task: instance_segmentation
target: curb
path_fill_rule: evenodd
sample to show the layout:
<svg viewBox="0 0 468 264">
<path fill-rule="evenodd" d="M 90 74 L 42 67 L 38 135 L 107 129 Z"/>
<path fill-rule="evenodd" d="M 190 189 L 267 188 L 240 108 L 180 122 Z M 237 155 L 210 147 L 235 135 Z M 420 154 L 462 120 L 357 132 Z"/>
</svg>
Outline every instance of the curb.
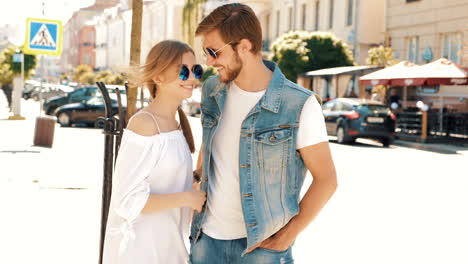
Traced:
<svg viewBox="0 0 468 264">
<path fill-rule="evenodd" d="M 460 154 L 465 155 L 465 153 L 468 153 L 468 147 L 458 147 L 453 145 L 433 144 L 422 143 L 403 141 L 405 140 L 394 140 L 393 145 L 404 147 L 413 148 L 415 149 L 428 151 L 435 152 L 443 154 Z"/>
</svg>

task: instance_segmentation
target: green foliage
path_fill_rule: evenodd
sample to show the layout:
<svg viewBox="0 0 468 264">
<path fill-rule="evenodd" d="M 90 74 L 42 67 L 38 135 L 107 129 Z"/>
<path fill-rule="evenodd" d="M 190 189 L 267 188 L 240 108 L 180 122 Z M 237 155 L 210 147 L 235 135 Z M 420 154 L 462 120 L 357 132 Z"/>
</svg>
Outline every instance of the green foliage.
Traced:
<svg viewBox="0 0 468 264">
<path fill-rule="evenodd" d="M 201 15 L 200 11 L 203 10 L 205 4 L 207 0 L 186 0 L 183 8 L 182 21 L 182 26 L 183 34 L 185 41 L 187 41 L 189 45 L 193 46 L 194 44 L 195 31 L 198 24 L 200 20 L 200 15 Z"/>
<path fill-rule="evenodd" d="M 381 45 L 378 47 L 373 48 L 368 51 L 368 57 L 365 62 L 369 65 L 373 65 L 381 67 L 386 67 L 391 66 L 397 63 L 398 62 L 394 59 L 393 52 L 392 48 L 387 48 Z"/>
<path fill-rule="evenodd" d="M 114 73 L 110 71 L 102 71 L 96 74 L 96 81 L 103 82 L 107 84 L 119 85 L 123 85 L 125 83 L 126 77 L 121 73 Z"/>
<path fill-rule="evenodd" d="M 85 64 L 83 64 L 76 66 L 73 70 L 73 79 L 74 81 L 82 83 L 81 80 L 82 76 L 88 73 L 93 73 L 91 72 L 93 72 L 91 67 L 90 66 Z M 88 78 L 90 75 L 88 74 Z"/>
<path fill-rule="evenodd" d="M 0 55 L 0 83 L 7 84 L 11 83 L 15 75 L 21 75 L 21 63 L 13 62 L 13 55 L 18 52 L 15 51 L 18 49 L 22 52 L 23 47 L 18 47 L 10 46 L 4 50 Z M 24 75 L 26 79 L 33 73 L 36 66 L 37 61 L 35 55 L 31 55 L 25 54 L 24 57 Z"/>
<path fill-rule="evenodd" d="M 125 83 L 126 77 L 121 73 L 116 73 L 118 74 L 113 74 L 108 77 L 106 82 L 107 84 L 120 85 L 124 85 Z"/>
<path fill-rule="evenodd" d="M 80 75 L 80 77 L 79 82 L 83 84 L 88 84 L 92 85 L 95 84 L 96 80 L 96 75 L 92 72 L 84 72 L 84 73 Z"/>
<path fill-rule="evenodd" d="M 108 78 L 112 76 L 114 74 L 110 71 L 100 71 L 96 76 L 96 80 L 99 82 L 103 82 L 107 83 Z"/>
<path fill-rule="evenodd" d="M 270 59 L 275 61 L 288 79 L 295 82 L 299 74 L 314 70 L 344 66 L 350 66 L 354 65 L 354 60 L 350 51 L 346 43 L 340 40 L 330 33 L 318 32 L 292 31 L 283 35 L 273 42 L 272 47 L 273 54 Z"/>
<path fill-rule="evenodd" d="M 203 82 L 210 77 L 210 76 L 218 74 L 217 73 L 217 72 L 216 68 L 215 68 L 211 66 L 209 66 L 203 65 L 204 69 L 204 72 L 202 78 L 201 77 L 200 81 Z"/>
<path fill-rule="evenodd" d="M 13 75 L 13 73 L 10 68 L 10 65 L 6 63 L 5 62 L 5 57 L 3 53 L 0 53 L 0 86 L 4 84 L 8 84 L 12 83 L 14 73 Z"/>
<path fill-rule="evenodd" d="M 65 73 L 64 73 L 59 76 L 59 80 L 62 80 L 69 81 L 69 76 Z"/>
</svg>

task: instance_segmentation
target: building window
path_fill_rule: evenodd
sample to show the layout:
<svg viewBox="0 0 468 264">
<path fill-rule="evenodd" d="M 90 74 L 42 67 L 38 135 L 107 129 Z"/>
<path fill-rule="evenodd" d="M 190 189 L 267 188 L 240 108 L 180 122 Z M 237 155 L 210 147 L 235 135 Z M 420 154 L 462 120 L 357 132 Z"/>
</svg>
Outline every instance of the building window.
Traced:
<svg viewBox="0 0 468 264">
<path fill-rule="evenodd" d="M 89 40 L 92 44 L 95 40 L 94 32 L 91 31 L 89 35 Z"/>
<path fill-rule="evenodd" d="M 293 29 L 293 20 L 294 18 L 293 13 L 293 9 L 294 8 L 290 7 L 288 9 L 289 23 L 288 21 L 289 25 L 288 23 L 288 29 L 291 30 Z"/>
<path fill-rule="evenodd" d="M 450 34 L 444 34 L 442 37 L 442 57 L 446 58 L 454 62 L 455 63 L 460 63 L 461 61 L 461 57 L 460 55 L 462 47 L 462 38 L 461 34 L 456 33 L 452 33 Z"/>
<path fill-rule="evenodd" d="M 418 63 L 419 53 L 419 37 L 415 36 L 417 37 L 412 37 L 408 38 L 408 60 L 414 63 Z"/>
<path fill-rule="evenodd" d="M 330 0 L 329 3 L 329 27 L 330 29 L 333 28 L 333 23 L 334 7 L 334 0 Z"/>
<path fill-rule="evenodd" d="M 319 13 L 320 5 L 319 1 L 316 1 L 315 4 L 315 31 L 318 31 L 319 29 Z"/>
<path fill-rule="evenodd" d="M 276 34 L 277 38 L 279 36 L 280 24 L 280 10 L 277 10 L 276 13 L 276 19 L 277 17 L 276 26 Z"/>
<path fill-rule="evenodd" d="M 353 15 L 354 1 L 352 0 L 348 0 L 347 13 L 347 22 L 346 24 L 347 26 L 351 26 L 353 23 Z"/>
<path fill-rule="evenodd" d="M 306 29 L 306 14 L 307 6 L 306 4 L 302 4 L 302 14 L 301 29 L 304 30 Z"/>
<path fill-rule="evenodd" d="M 90 54 L 84 54 L 84 64 L 89 65 L 90 65 L 91 59 L 90 58 Z"/>
</svg>

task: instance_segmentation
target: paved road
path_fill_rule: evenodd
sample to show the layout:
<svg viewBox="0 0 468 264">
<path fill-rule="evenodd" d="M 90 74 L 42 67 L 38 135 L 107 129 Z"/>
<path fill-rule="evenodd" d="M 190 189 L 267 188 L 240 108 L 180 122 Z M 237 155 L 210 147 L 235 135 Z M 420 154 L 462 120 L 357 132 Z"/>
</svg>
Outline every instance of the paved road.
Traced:
<svg viewBox="0 0 468 264">
<path fill-rule="evenodd" d="M 339 179 L 339 190 L 316 220 L 299 237 L 294 248 L 295 263 L 344 264 L 438 264 L 442 263 L 459 264 L 468 264 L 466 250 L 468 246 L 468 188 L 467 156 L 442 154 L 392 146 L 386 149 L 369 141 L 361 141 L 353 146 L 331 144 Z M 25 121 L 0 120 L 0 206 L 2 213 L 0 220 L 0 263 L 14 264 L 19 263 L 96 263 L 98 252 L 103 146 L 103 136 L 100 130 L 81 128 L 61 128 L 57 125 L 54 145 L 52 149 L 32 146 L 34 126 L 34 113 Z M 191 119 L 198 147 L 201 130 L 198 119 Z M 23 108 L 35 111 L 38 106 L 29 100 Z M 309 175 L 304 188 L 311 184 Z"/>
</svg>

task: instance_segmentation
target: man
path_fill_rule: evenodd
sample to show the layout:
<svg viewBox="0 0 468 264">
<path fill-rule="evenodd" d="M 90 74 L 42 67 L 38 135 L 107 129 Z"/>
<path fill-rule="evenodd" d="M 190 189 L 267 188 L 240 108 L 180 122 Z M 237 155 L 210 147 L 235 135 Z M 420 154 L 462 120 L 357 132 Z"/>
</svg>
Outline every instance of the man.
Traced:
<svg viewBox="0 0 468 264">
<path fill-rule="evenodd" d="M 250 7 L 242 4 L 227 4 L 216 9 L 201 22 L 196 31 L 197 36 L 201 36 L 208 64 L 217 68 L 219 74 L 207 80 L 202 89 L 202 113 L 203 141 L 199 162 L 203 169 L 201 177 L 201 189 L 207 192 L 207 201 L 204 211 L 194 215 L 191 233 L 191 264 L 232 263 L 293 263 L 291 247 L 297 236 L 310 223 L 333 194 L 337 185 L 334 165 L 331 157 L 321 108 L 313 93 L 287 80 L 275 63 L 261 59 L 262 34 L 259 21 Z M 313 183 L 301 201 L 299 195 L 307 169 L 313 174 Z"/>
</svg>

